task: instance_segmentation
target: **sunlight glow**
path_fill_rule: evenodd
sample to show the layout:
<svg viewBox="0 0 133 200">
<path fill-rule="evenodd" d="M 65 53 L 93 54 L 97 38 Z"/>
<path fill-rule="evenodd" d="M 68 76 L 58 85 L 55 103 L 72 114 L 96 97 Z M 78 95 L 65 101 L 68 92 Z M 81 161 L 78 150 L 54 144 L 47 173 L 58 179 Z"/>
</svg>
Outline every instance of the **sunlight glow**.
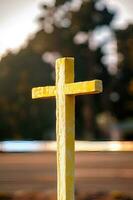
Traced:
<svg viewBox="0 0 133 200">
<path fill-rule="evenodd" d="M 31 1 L 33 0 L 26 1 L 25 5 L 24 3 L 22 4 L 23 1 L 12 0 L 12 5 L 8 5 L 8 0 L 3 0 L 4 3 L 1 5 L 0 10 L 1 15 L 0 16 L 0 56 L 6 52 L 6 51 L 11 50 L 15 51 L 23 45 L 25 45 L 26 41 L 32 34 L 36 32 L 38 28 L 37 19 L 40 16 L 41 12 L 39 5 L 44 1 L 40 0 Z M 110 1 L 106 0 L 101 0 L 100 2 L 107 5 L 110 10 L 116 10 L 117 14 L 112 24 L 113 27 L 120 28 L 124 27 L 129 23 L 133 22 L 133 16 L 132 14 L 133 4 L 130 4 L 131 0 L 123 0 L 119 1 L 111 0 Z M 72 8 L 70 9 L 76 9 L 78 10 L 82 1 L 80 0 L 73 0 Z M 54 5 L 55 0 L 43 0 L 49 4 Z"/>
<path fill-rule="evenodd" d="M 20 23 L 11 25 L 10 23 L 6 29 L 0 30 L 0 35 L 4 35 L 2 36 L 4 37 L 0 38 L 0 54 L 2 54 L 7 50 L 12 50 L 16 49 L 22 45 L 22 44 L 24 45 L 26 41 L 27 37 L 27 35 L 29 35 L 34 32 L 36 27 L 32 25 L 28 22 L 26 21 L 24 25 L 24 26 Z"/>
<path fill-rule="evenodd" d="M 100 0 L 101 3 L 106 4 L 109 9 L 109 10 L 116 11 L 116 15 L 115 18 L 112 23 L 112 27 L 118 29 L 118 28 L 122 29 L 126 28 L 128 24 L 133 23 L 133 14 L 132 16 L 133 5 L 131 0 L 116 0 L 118 1 L 114 0 Z"/>
<path fill-rule="evenodd" d="M 0 142 L 0 152 L 39 152 L 52 151 L 56 151 L 56 141 L 17 141 L 3 141 L 5 142 Z M 79 152 L 86 151 L 86 152 L 89 151 L 95 152 L 96 151 L 106 151 L 104 152 L 111 151 L 133 151 L 133 142 L 129 142 L 113 141 L 98 141 L 100 142 L 92 141 L 75 141 L 75 151 Z"/>
<path fill-rule="evenodd" d="M 14 0 L 14 6 L 10 11 L 10 9 L 9 5 L 5 2 L 4 6 L 5 6 L 4 10 L 3 19 L 1 19 L 0 28 L 0 56 L 7 52 L 5 51 L 11 50 L 15 51 L 19 49 L 21 46 L 26 44 L 26 39 L 27 41 L 29 37 L 31 37 L 34 32 L 37 31 L 38 27 L 38 25 L 39 24 L 35 23 L 40 13 L 40 7 L 39 9 L 40 1 L 42 0 L 37 0 L 33 3 L 27 2 L 27 4 L 25 4 L 21 7 L 20 8 L 21 3 L 20 5 Z M 16 6 L 15 8 L 15 3 L 17 3 Z M 2 7 L 0 7 L 1 11 L 2 9 Z M 7 18 L 7 14 L 8 12 L 8 16 Z M 24 5 L 26 6 L 24 7 L 23 7 Z"/>
</svg>

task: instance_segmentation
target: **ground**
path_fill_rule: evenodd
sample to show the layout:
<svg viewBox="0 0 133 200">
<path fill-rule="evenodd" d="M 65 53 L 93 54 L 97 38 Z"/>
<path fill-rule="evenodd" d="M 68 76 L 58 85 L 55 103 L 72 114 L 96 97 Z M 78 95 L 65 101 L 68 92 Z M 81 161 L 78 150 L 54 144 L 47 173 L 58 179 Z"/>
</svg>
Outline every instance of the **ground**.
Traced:
<svg viewBox="0 0 133 200">
<path fill-rule="evenodd" d="M 133 196 L 133 165 L 132 152 L 81 152 L 76 154 L 76 200 L 113 200 L 114 198 L 118 200 L 130 199 L 129 197 Z M 56 196 L 56 157 L 55 152 L 47 153 L 22 153 L 14 154 L 10 153 L 0 154 L 0 191 L 1 195 L 5 194 L 10 193 L 14 194 L 14 200 L 54 200 Z M 4 200 L 4 196 L 0 199 Z"/>
</svg>

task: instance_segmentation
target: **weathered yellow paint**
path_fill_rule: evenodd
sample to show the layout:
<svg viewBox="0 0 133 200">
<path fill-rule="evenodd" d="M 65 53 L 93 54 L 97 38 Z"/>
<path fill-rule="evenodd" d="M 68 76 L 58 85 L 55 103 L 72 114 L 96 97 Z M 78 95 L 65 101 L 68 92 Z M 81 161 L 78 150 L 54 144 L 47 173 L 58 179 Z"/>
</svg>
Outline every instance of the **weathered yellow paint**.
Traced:
<svg viewBox="0 0 133 200">
<path fill-rule="evenodd" d="M 73 83 L 66 84 L 64 88 L 64 93 L 68 95 L 79 95 L 90 94 L 94 94 L 102 92 L 102 81 L 100 80 L 94 80 L 92 81 L 88 81 Z"/>
<path fill-rule="evenodd" d="M 75 158 L 74 157 L 74 149 L 75 127 L 75 95 L 92 94 L 98 93 L 102 92 L 102 82 L 99 80 L 80 82 L 74 83 L 74 58 L 60 58 L 62 59 L 57 59 L 56 64 L 56 86 L 42 87 L 32 88 L 32 99 L 41 98 L 56 97 L 56 126 L 57 148 L 57 190 L 58 200 L 74 200 L 74 163 Z"/>
<path fill-rule="evenodd" d="M 45 87 L 37 87 L 32 89 L 32 99 L 43 98 L 54 97 L 56 94 L 56 87 L 54 86 L 47 86 Z"/>
<path fill-rule="evenodd" d="M 56 118 L 57 122 L 56 126 L 57 148 L 57 177 L 58 181 L 57 182 L 58 196 L 57 200 L 73 200 L 74 198 L 74 138 L 75 127 L 74 129 L 75 119 L 75 97 L 73 96 L 68 96 L 64 94 L 64 86 L 66 83 L 73 82 L 74 80 L 74 59 L 72 58 L 61 58 L 63 59 L 58 59 L 56 62 L 56 85 L 57 89 L 56 100 Z"/>
</svg>

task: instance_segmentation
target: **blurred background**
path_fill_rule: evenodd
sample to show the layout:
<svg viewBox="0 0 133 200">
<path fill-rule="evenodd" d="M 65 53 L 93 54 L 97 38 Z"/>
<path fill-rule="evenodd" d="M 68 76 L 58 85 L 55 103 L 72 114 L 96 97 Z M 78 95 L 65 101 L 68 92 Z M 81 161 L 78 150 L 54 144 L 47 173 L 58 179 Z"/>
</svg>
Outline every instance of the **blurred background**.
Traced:
<svg viewBox="0 0 133 200">
<path fill-rule="evenodd" d="M 104 91 L 102 94 L 86 96 L 76 97 L 76 139 L 81 140 L 97 141 L 104 140 L 133 140 L 133 13 L 132 15 L 133 5 L 131 0 L 68 0 L 51 0 L 47 1 L 37 0 L 10 0 L 0 0 L 0 141 L 11 140 L 55 140 L 55 100 L 39 100 L 33 101 L 31 98 L 31 88 L 36 86 L 51 85 L 55 85 L 55 62 L 56 58 L 67 56 L 71 56 L 75 58 L 75 81 L 79 81 L 97 79 L 103 80 Z"/>
<path fill-rule="evenodd" d="M 70 56 L 75 58 L 75 81 L 83 81 L 97 79 L 102 79 L 104 88 L 103 93 L 96 95 L 89 95 L 76 97 L 76 139 L 75 180 L 75 194 L 76 200 L 133 200 L 133 158 L 132 154 L 133 148 L 133 103 L 133 4 L 132 0 L 34 0 L 0 0 L 0 200 L 56 200 L 56 155 L 55 112 L 56 110 L 55 99 L 49 99 L 31 100 L 31 91 L 32 87 L 50 85 L 55 85 L 55 60 L 60 57 Z"/>
</svg>

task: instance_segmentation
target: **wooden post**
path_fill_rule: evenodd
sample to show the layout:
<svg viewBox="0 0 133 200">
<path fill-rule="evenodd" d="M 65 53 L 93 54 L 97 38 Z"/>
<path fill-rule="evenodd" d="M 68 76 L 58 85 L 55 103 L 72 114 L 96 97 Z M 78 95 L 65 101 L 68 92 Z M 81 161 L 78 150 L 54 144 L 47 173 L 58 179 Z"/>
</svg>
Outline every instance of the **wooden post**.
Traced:
<svg viewBox="0 0 133 200">
<path fill-rule="evenodd" d="M 56 100 L 56 118 L 57 122 L 56 126 L 57 148 L 57 178 L 58 200 L 74 200 L 74 151 L 75 125 L 75 97 L 72 95 L 65 95 L 64 91 L 64 87 L 66 83 L 70 83 L 74 82 L 74 59 L 72 58 L 61 58 L 63 59 L 58 59 L 56 62 L 56 85 L 57 89 Z"/>
</svg>

